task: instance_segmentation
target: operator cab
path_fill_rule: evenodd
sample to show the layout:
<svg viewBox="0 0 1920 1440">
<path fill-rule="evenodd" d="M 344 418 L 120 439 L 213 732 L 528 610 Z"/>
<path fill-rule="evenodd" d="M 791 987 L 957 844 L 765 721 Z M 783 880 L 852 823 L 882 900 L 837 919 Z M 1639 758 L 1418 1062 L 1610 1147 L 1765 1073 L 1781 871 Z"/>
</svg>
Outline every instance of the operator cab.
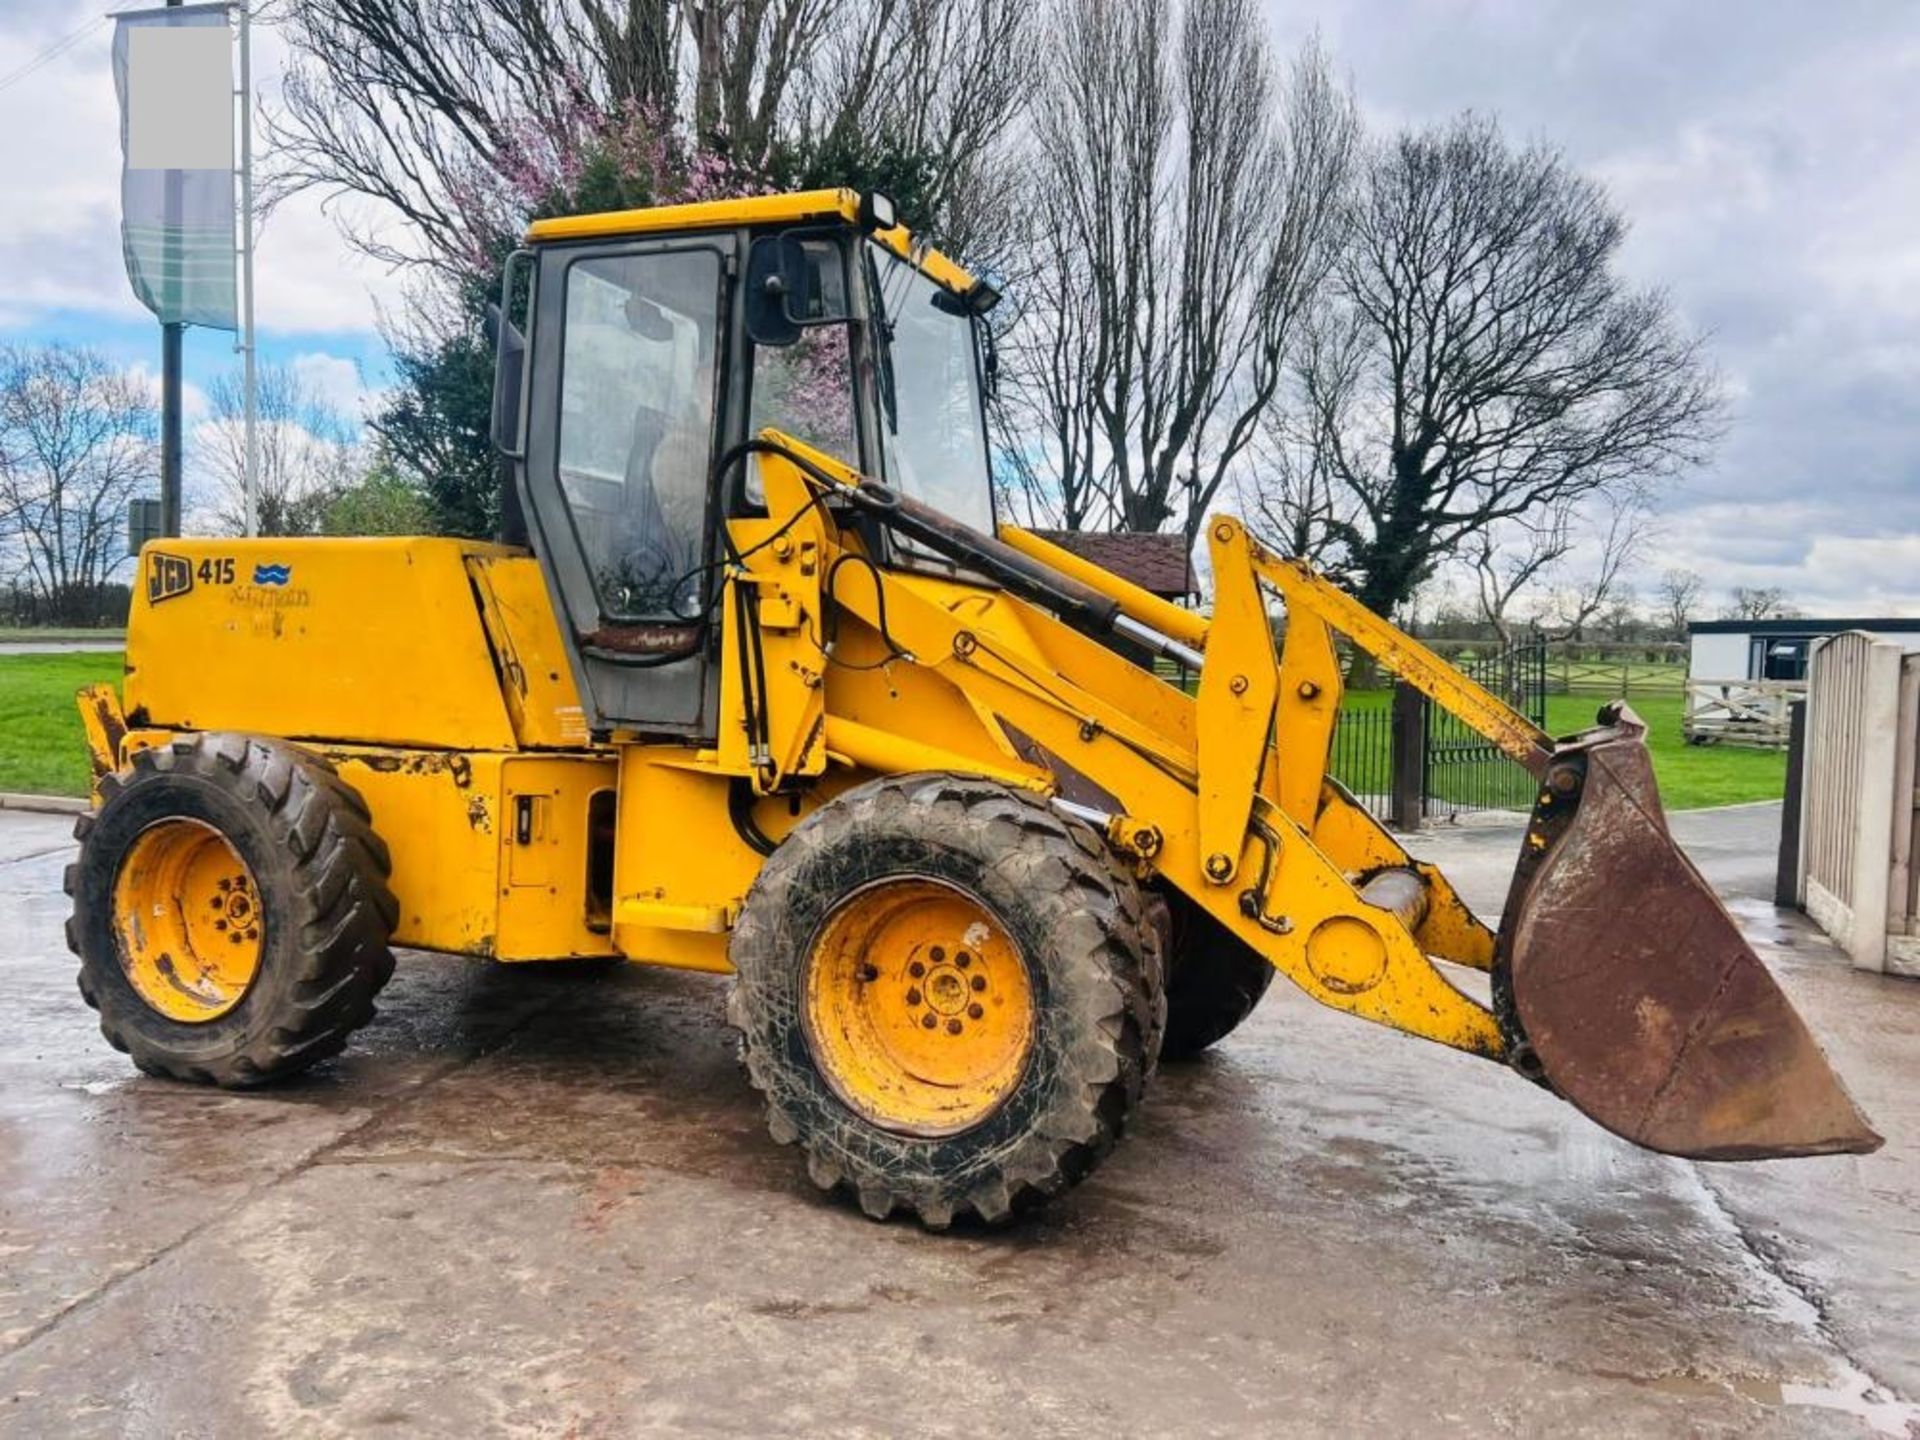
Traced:
<svg viewBox="0 0 1920 1440">
<path fill-rule="evenodd" d="M 538 221 L 507 267 L 502 307 L 518 324 L 501 326 L 493 429 L 512 470 L 514 496 L 574 642 L 575 669 L 592 728 L 711 739 L 716 701 L 718 530 L 724 521 L 762 511 L 756 463 L 735 447 L 770 428 L 787 434 L 974 528 L 992 533 L 995 521 L 983 405 L 994 362 L 985 315 L 999 294 L 898 227 L 886 197 L 831 190 Z M 891 564 L 949 565 L 899 539 L 878 539 Z"/>
</svg>

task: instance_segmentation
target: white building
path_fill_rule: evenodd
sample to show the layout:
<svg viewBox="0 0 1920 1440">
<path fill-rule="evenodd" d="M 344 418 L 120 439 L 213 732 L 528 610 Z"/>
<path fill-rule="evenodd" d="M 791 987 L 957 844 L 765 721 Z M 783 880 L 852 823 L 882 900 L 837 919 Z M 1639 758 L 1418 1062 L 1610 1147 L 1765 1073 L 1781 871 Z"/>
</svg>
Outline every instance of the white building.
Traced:
<svg viewBox="0 0 1920 1440">
<path fill-rule="evenodd" d="M 1804 681 L 1814 640 L 1856 629 L 1911 651 L 1920 651 L 1920 618 L 1836 619 L 1799 618 L 1772 620 L 1713 620 L 1692 622 L 1689 626 L 1689 679 L 1695 681 Z"/>
</svg>

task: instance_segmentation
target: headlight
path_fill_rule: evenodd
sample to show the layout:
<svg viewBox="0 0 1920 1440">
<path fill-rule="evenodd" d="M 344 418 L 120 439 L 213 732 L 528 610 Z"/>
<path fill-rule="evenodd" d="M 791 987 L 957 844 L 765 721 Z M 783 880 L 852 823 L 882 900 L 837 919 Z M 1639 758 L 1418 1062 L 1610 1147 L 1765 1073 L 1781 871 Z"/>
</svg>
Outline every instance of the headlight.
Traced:
<svg viewBox="0 0 1920 1440">
<path fill-rule="evenodd" d="M 993 309 L 1000 301 L 1002 296 L 997 277 L 983 277 L 976 278 L 964 297 L 965 306 L 973 315 L 984 315 Z"/>
</svg>

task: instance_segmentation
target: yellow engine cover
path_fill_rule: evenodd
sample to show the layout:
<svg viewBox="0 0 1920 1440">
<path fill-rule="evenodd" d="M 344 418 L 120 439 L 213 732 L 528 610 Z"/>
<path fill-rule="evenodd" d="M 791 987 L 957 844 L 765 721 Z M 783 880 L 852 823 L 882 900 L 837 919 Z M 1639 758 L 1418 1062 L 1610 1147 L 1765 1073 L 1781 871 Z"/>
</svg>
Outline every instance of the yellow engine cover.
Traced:
<svg viewBox="0 0 1920 1440">
<path fill-rule="evenodd" d="M 483 750 L 515 749 L 517 738 L 468 570 L 469 557 L 512 557 L 516 552 L 476 542 L 426 538 L 368 539 L 168 539 L 144 548 L 129 625 L 125 704 L 131 724 L 176 729 L 235 730 L 293 738 Z"/>
</svg>

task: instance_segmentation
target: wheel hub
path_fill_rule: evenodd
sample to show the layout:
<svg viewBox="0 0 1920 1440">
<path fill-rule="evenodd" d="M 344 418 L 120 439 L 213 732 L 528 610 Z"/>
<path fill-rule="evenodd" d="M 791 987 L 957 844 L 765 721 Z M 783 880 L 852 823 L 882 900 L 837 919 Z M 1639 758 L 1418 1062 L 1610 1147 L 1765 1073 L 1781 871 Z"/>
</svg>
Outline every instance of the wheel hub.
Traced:
<svg viewBox="0 0 1920 1440">
<path fill-rule="evenodd" d="M 875 1123 L 906 1134 L 941 1135 L 971 1127 L 997 1108 L 1022 1074 L 1033 1039 L 1033 996 L 1024 960 L 1011 939 L 980 900 L 944 882 L 917 878 L 878 882 L 846 898 L 825 920 L 807 958 L 804 1027 L 816 1061 L 840 1098 Z"/>
<path fill-rule="evenodd" d="M 139 835 L 123 859 L 114 887 L 114 918 L 123 969 L 137 994 L 160 1014 L 184 1023 L 203 1023 L 221 1017 L 238 1005 L 257 975 L 262 949 L 262 917 L 257 887 L 247 864 L 220 831 L 202 821 L 176 817 L 155 823 Z"/>
</svg>

